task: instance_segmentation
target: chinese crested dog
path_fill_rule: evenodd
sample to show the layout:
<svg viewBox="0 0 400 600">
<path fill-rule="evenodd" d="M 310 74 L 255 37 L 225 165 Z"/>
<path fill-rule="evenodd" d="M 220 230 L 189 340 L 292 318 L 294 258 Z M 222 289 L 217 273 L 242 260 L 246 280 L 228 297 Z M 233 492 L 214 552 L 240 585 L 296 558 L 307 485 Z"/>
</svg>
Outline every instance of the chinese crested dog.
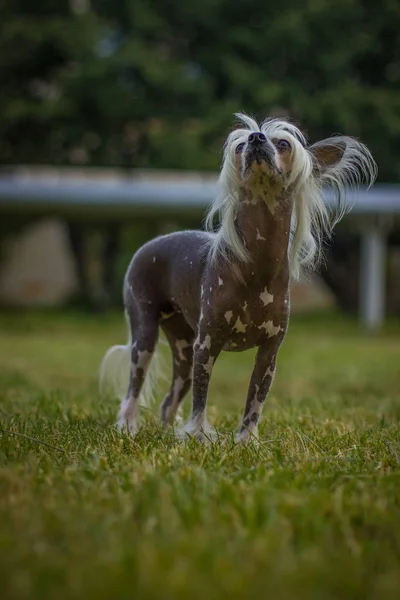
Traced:
<svg viewBox="0 0 400 600">
<path fill-rule="evenodd" d="M 124 282 L 123 297 L 131 338 L 126 346 L 115 346 L 108 351 L 103 362 L 103 372 L 107 370 L 108 360 L 116 350 L 123 350 L 130 355 L 129 383 L 119 411 L 119 426 L 134 434 L 138 428 L 139 398 L 161 327 L 171 347 L 173 359 L 173 376 L 171 386 L 161 405 L 161 418 L 165 425 L 173 424 L 177 409 L 192 386 L 193 400 L 191 418 L 182 431 L 199 439 L 208 438 L 213 432 L 206 419 L 207 394 L 213 367 L 221 351 L 236 352 L 258 347 L 238 437 L 243 443 L 256 434 L 261 411 L 275 375 L 277 354 L 287 330 L 290 308 L 290 278 L 298 279 L 302 267 L 313 267 L 318 259 L 322 241 L 346 210 L 345 188 L 363 183 L 370 186 L 376 177 L 376 165 L 367 148 L 353 138 L 336 136 L 310 145 L 301 131 L 287 120 L 268 118 L 260 125 L 249 116 L 237 114 L 241 126 L 229 134 L 225 145 L 224 158 L 219 180 L 221 192 L 210 208 L 206 222 L 208 232 L 184 231 L 162 236 L 147 243 L 136 252 L 128 268 Z M 326 185 L 335 191 L 336 202 L 334 211 L 324 202 L 322 190 Z M 214 218 L 219 217 L 218 227 L 214 232 Z"/>
</svg>

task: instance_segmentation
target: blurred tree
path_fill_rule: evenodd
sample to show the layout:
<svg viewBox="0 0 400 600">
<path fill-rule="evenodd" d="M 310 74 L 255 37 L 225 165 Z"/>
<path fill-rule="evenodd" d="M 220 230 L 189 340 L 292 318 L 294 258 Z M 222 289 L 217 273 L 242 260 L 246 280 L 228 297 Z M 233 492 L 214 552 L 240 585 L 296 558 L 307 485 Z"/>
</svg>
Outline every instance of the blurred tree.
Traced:
<svg viewBox="0 0 400 600">
<path fill-rule="evenodd" d="M 35 4 L 27 0 L 15 0 L 11 3 L 4 0 L 0 0 L 0 111 L 1 115 L 0 132 L 0 161 L 5 163 L 28 162 L 73 162 L 71 154 L 73 133 L 68 131 L 68 124 L 73 123 L 75 128 L 80 130 L 79 136 L 84 128 L 84 115 L 77 112 L 72 99 L 65 89 L 65 79 L 79 75 L 80 60 L 92 45 L 98 34 L 93 18 L 89 16 L 78 19 L 71 14 L 68 0 L 42 0 Z"/>
<path fill-rule="evenodd" d="M 0 164 L 35 163 L 190 169 L 218 169 L 221 148 L 236 111 L 246 111 L 260 118 L 270 115 L 289 115 L 308 131 L 311 141 L 339 132 L 358 137 L 369 146 L 378 163 L 380 181 L 400 181 L 400 2 L 396 0 L 304 0 L 282 0 L 278 3 L 267 3 L 263 0 L 205 0 L 185 3 L 180 0 L 51 0 L 0 0 Z M 334 239 L 328 255 L 329 268 L 322 271 L 328 285 L 334 290 L 343 308 L 356 309 L 359 287 L 353 275 L 359 260 L 359 246 L 354 234 L 343 228 Z M 388 299 L 397 307 L 398 291 Z"/>
<path fill-rule="evenodd" d="M 381 180 L 400 180 L 400 151 L 398 141 L 400 133 L 400 3 L 396 0 L 383 0 L 378 4 L 370 0 L 310 0 L 300 3 L 295 0 L 282 0 L 279 4 L 255 0 L 203 0 L 200 4 L 178 0 L 42 0 L 34 4 L 29 0 L 0 1 L 0 111 L 0 163 L 35 162 L 206 169 L 218 167 L 222 143 L 235 111 L 245 110 L 261 118 L 269 114 L 289 115 L 307 128 L 312 140 L 340 131 L 360 138 L 371 148 L 379 163 Z"/>
</svg>

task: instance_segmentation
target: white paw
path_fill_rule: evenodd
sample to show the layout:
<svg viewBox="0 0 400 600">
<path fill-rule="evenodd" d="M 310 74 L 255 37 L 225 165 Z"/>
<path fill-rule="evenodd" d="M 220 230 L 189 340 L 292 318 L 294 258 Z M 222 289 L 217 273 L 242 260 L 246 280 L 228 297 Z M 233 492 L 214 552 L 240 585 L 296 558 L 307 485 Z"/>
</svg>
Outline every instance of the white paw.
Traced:
<svg viewBox="0 0 400 600">
<path fill-rule="evenodd" d="M 175 419 L 175 423 L 180 426 L 182 426 L 184 421 L 182 414 L 181 414 L 182 412 L 181 407 L 176 414 Z"/>
<path fill-rule="evenodd" d="M 175 432 L 176 438 L 183 440 L 187 439 L 191 437 L 196 439 L 197 441 L 205 443 L 206 442 L 212 442 L 216 440 L 218 436 L 217 431 L 206 422 L 200 426 L 196 424 L 189 421 L 185 427 L 177 429 Z"/>
<path fill-rule="evenodd" d="M 257 441 L 258 437 L 258 429 L 256 428 L 252 430 L 248 429 L 244 429 L 239 433 L 235 436 L 235 439 L 236 443 L 246 444 L 252 441 L 254 442 Z"/>
<path fill-rule="evenodd" d="M 116 425 L 119 431 L 135 436 L 135 435 L 139 429 L 139 424 L 137 419 L 128 419 L 124 417 L 120 417 Z"/>
<path fill-rule="evenodd" d="M 172 419 L 171 416 L 171 409 L 169 408 L 164 412 L 162 411 L 161 419 L 162 423 L 163 426 L 167 429 L 169 429 L 175 425 L 178 426 L 182 426 L 183 424 L 183 417 L 177 412 Z"/>
</svg>

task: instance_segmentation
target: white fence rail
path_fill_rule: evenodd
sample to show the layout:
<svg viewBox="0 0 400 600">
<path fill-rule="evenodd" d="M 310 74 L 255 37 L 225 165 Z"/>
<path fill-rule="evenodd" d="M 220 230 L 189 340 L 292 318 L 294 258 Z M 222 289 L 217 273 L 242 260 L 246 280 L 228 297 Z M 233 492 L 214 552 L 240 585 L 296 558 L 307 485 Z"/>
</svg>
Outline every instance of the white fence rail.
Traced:
<svg viewBox="0 0 400 600">
<path fill-rule="evenodd" d="M 4 219 L 7 215 L 42 216 L 54 215 L 69 218 L 87 217 L 94 220 L 126 220 L 144 217 L 151 219 L 202 217 L 206 208 L 218 192 L 217 177 L 197 174 L 158 172 L 139 172 L 131 177 L 114 171 L 100 170 L 82 171 L 71 169 L 43 169 L 17 168 L 0 174 L 0 213 Z M 370 190 L 349 194 L 348 200 L 353 206 L 348 218 L 356 219 L 362 236 L 360 278 L 360 314 L 363 325 L 367 330 L 377 329 L 383 323 L 385 300 L 385 278 L 386 238 L 395 217 L 400 215 L 400 185 L 377 184 Z M 327 193 L 326 201 L 331 203 L 331 197 Z"/>
</svg>

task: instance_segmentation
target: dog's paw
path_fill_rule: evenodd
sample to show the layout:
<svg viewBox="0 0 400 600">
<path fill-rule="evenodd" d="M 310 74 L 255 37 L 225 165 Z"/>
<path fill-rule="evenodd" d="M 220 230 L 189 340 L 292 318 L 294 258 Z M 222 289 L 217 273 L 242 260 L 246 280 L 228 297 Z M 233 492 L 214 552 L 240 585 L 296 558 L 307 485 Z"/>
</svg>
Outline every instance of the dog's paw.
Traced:
<svg viewBox="0 0 400 600">
<path fill-rule="evenodd" d="M 175 430 L 175 434 L 178 439 L 183 440 L 193 438 L 202 443 L 211 443 L 215 441 L 218 437 L 217 431 L 207 423 L 203 424 L 201 427 L 195 427 L 189 422 L 185 427 Z"/>
<path fill-rule="evenodd" d="M 139 429 L 139 423 L 137 419 L 127 419 L 123 417 L 120 417 L 116 424 L 116 427 L 120 432 L 125 433 L 132 436 L 135 436 Z"/>
<path fill-rule="evenodd" d="M 244 429 L 239 433 L 235 436 L 235 442 L 238 443 L 245 445 L 251 442 L 257 442 L 258 438 L 258 430 L 256 429 L 252 430 L 252 431 L 247 428 L 245 429 Z"/>
</svg>

